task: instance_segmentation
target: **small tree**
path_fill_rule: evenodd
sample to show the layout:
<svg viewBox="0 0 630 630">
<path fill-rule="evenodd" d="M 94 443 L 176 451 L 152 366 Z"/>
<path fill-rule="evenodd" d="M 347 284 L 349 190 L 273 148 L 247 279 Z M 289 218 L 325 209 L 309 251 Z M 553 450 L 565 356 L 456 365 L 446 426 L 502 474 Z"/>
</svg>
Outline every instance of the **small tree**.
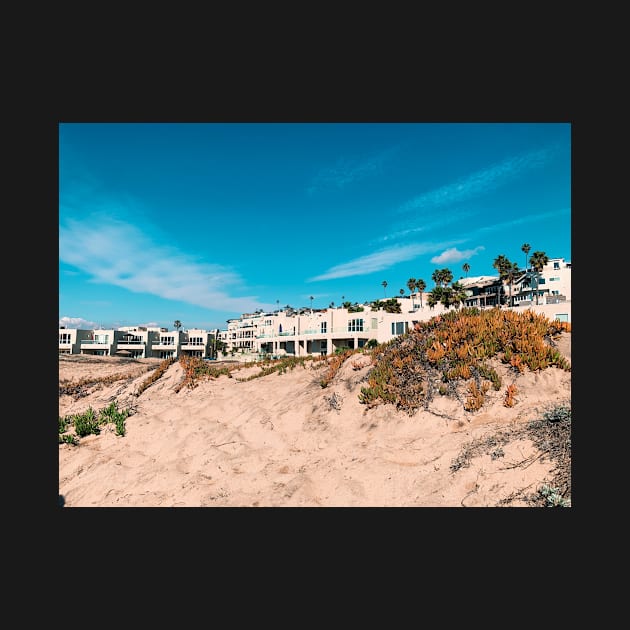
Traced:
<svg viewBox="0 0 630 630">
<path fill-rule="evenodd" d="M 386 299 L 386 288 L 388 285 L 387 280 L 386 282 L 385 280 L 381 283 L 384 289 L 384 294 Z"/>
<path fill-rule="evenodd" d="M 462 268 L 466 275 L 466 279 L 467 278 L 470 267 L 469 262 L 468 264 L 467 262 L 463 264 Z"/>
<path fill-rule="evenodd" d="M 177 331 L 182 327 L 182 324 L 180 320 L 175 320 L 173 324 Z"/>
</svg>

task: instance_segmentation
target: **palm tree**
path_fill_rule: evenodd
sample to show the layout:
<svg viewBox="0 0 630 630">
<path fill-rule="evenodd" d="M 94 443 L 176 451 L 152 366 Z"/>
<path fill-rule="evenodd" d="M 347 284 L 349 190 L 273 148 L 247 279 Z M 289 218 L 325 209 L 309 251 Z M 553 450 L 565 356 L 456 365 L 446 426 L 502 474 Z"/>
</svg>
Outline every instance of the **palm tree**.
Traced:
<svg viewBox="0 0 630 630">
<path fill-rule="evenodd" d="M 412 302 L 412 311 L 414 308 L 413 297 L 413 293 L 416 286 L 416 279 L 412 277 L 408 279 L 407 284 L 408 289 L 409 289 Z"/>
<path fill-rule="evenodd" d="M 467 262 L 463 264 L 462 268 L 464 271 L 467 278 L 468 273 L 470 269 L 470 266 Z"/>
<path fill-rule="evenodd" d="M 528 243 L 524 243 L 521 247 L 521 252 L 522 250 L 525 254 L 525 258 L 526 262 L 525 267 L 525 272 L 527 272 L 528 258 L 528 254 L 531 249 L 531 247 Z"/>
<path fill-rule="evenodd" d="M 403 296 L 405 292 L 403 288 L 402 287 L 399 291 L 399 292 L 402 298 L 402 296 Z"/>
<path fill-rule="evenodd" d="M 452 284 L 453 295 L 452 293 L 452 302 L 456 309 L 458 309 L 468 296 L 464 287 L 458 281 Z"/>
<path fill-rule="evenodd" d="M 515 279 L 517 279 L 521 273 L 518 266 L 517 262 L 511 262 L 510 265 L 505 268 L 504 273 L 504 279 L 508 282 L 509 290 L 509 300 L 508 305 L 512 307 L 512 285 Z"/>
<path fill-rule="evenodd" d="M 450 269 L 446 268 L 442 268 L 444 269 L 435 270 L 432 275 L 432 279 L 436 284 L 438 286 L 443 288 L 447 286 L 453 279 L 453 275 Z"/>
<path fill-rule="evenodd" d="M 536 304 L 539 305 L 539 297 L 538 293 L 539 279 L 540 273 L 542 272 L 543 268 L 549 261 L 549 259 L 545 252 L 539 251 L 535 251 L 532 255 L 529 260 L 531 267 L 536 273 Z"/>
<path fill-rule="evenodd" d="M 415 289 L 419 292 L 420 296 L 420 305 L 422 309 L 422 292 L 425 290 L 426 286 L 426 282 L 422 279 L 417 279 L 415 285 Z"/>
<path fill-rule="evenodd" d="M 437 303 L 438 304 L 441 300 L 443 295 L 443 288 L 436 284 L 436 287 L 429 293 L 428 298 L 428 304 L 431 311 Z"/>
<path fill-rule="evenodd" d="M 312 305 L 314 297 L 311 295 L 309 299 L 310 299 L 310 307 L 312 311 Z"/>
<path fill-rule="evenodd" d="M 386 291 L 385 291 L 388 284 L 385 280 L 381 283 L 384 289 L 385 299 L 386 297 Z"/>
<path fill-rule="evenodd" d="M 498 272 L 500 280 L 503 282 L 505 281 L 505 273 L 508 267 L 510 267 L 512 263 L 509 260 L 505 255 L 501 254 L 496 257 L 492 265 Z M 501 301 L 499 295 L 499 304 Z"/>
<path fill-rule="evenodd" d="M 180 320 L 175 320 L 173 325 L 177 330 L 178 332 L 182 325 L 182 324 Z"/>
</svg>

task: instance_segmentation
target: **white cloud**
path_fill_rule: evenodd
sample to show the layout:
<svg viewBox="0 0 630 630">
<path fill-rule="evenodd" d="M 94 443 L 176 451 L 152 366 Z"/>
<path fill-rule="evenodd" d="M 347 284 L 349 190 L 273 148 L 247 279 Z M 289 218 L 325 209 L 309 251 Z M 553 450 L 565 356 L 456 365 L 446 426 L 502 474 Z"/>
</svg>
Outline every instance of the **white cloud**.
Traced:
<svg viewBox="0 0 630 630">
<path fill-rule="evenodd" d="M 59 328 L 64 327 L 70 329 L 86 329 L 90 330 L 92 329 L 99 328 L 101 324 L 81 318 L 70 317 L 64 316 L 59 319 Z"/>
<path fill-rule="evenodd" d="M 146 293 L 214 310 L 230 312 L 247 312 L 261 308 L 269 311 L 274 305 L 261 303 L 255 296 L 233 296 L 228 292 L 242 285 L 240 276 L 224 266 L 199 262 L 189 255 L 169 247 L 156 244 L 144 233 L 134 225 L 102 215 L 88 217 L 85 221 L 68 220 L 59 232 L 59 259 L 92 276 L 92 281 L 121 287 L 136 293 Z"/>
<path fill-rule="evenodd" d="M 459 262 L 459 261 L 468 259 L 485 249 L 483 246 L 479 246 L 471 249 L 460 251 L 455 247 L 447 249 L 440 254 L 431 258 L 431 262 L 435 264 L 450 264 Z"/>
<path fill-rule="evenodd" d="M 334 266 L 322 274 L 309 279 L 309 281 L 318 281 L 360 275 L 365 275 L 388 268 L 400 262 L 411 260 L 420 255 L 434 251 L 461 241 L 452 241 L 447 243 L 425 243 L 394 247 L 386 249 Z"/>
</svg>

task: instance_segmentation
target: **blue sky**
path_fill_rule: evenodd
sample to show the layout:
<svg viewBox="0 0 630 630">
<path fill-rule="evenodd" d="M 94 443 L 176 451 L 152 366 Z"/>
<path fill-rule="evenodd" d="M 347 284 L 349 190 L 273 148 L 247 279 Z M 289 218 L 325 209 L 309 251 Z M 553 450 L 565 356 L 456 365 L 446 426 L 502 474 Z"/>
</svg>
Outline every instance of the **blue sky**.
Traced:
<svg viewBox="0 0 630 630">
<path fill-rule="evenodd" d="M 322 308 L 345 301 L 360 302 L 398 295 L 411 277 L 424 279 L 430 291 L 433 271 L 448 266 L 455 279 L 466 276 L 461 265 L 470 264 L 469 276 L 497 275 L 491 263 L 500 253 L 524 267 L 523 242 L 549 255 L 571 260 L 571 123 L 61 123 L 59 129 L 59 325 L 82 328 L 157 325 L 172 329 L 176 319 L 186 328 L 226 328 L 226 320 L 257 309 L 310 306 Z"/>
</svg>

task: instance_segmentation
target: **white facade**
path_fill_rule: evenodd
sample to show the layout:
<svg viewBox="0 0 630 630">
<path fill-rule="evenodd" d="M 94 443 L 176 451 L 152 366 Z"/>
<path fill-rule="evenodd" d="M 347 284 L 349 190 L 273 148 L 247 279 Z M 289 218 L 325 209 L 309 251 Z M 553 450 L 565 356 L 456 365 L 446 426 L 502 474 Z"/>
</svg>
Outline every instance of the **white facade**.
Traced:
<svg viewBox="0 0 630 630">
<path fill-rule="evenodd" d="M 59 354 L 81 354 L 81 341 L 90 339 L 93 335 L 94 330 L 80 329 L 59 328 Z"/>
<path fill-rule="evenodd" d="M 536 291 L 538 295 L 538 304 L 551 304 L 567 302 L 571 302 L 571 262 L 567 262 L 562 258 L 551 258 L 539 274 L 529 271 L 524 274 L 512 287 L 512 293 L 514 306 L 528 306 L 536 303 Z"/>
<path fill-rule="evenodd" d="M 92 334 L 80 341 L 80 354 L 84 354 L 102 356 L 112 356 L 116 354 L 118 341 L 123 337 L 124 332 L 113 329 L 94 329 Z"/>
<path fill-rule="evenodd" d="M 216 357 L 216 341 L 222 342 L 227 354 L 235 354 L 238 359 L 257 359 L 262 354 L 281 356 L 331 355 L 341 348 L 362 348 L 372 339 L 380 344 L 412 329 L 416 322 L 428 321 L 431 317 L 449 311 L 440 304 L 431 309 L 427 304 L 428 294 L 423 292 L 421 307 L 419 294 L 394 298 L 401 307 L 401 313 L 388 313 L 382 307 L 375 311 L 370 304 L 356 305 L 350 308 L 334 307 L 319 309 L 280 310 L 269 313 L 262 312 L 248 313 L 227 321 L 227 329 L 210 331 L 199 329 L 172 331 L 158 327 L 125 327 L 114 330 L 59 329 L 59 354 L 91 354 L 112 356 L 118 353 L 137 358 L 176 358 L 183 354 L 201 357 Z M 571 322 L 571 263 L 561 258 L 552 258 L 537 277 L 528 271 L 512 284 L 512 303 L 521 310 L 527 308 L 553 319 Z M 485 308 L 497 306 L 501 292 L 508 296 L 509 288 L 501 286 L 498 276 L 481 276 L 458 280 L 471 293 L 463 305 Z M 538 279 L 538 306 L 534 296 Z"/>
</svg>

